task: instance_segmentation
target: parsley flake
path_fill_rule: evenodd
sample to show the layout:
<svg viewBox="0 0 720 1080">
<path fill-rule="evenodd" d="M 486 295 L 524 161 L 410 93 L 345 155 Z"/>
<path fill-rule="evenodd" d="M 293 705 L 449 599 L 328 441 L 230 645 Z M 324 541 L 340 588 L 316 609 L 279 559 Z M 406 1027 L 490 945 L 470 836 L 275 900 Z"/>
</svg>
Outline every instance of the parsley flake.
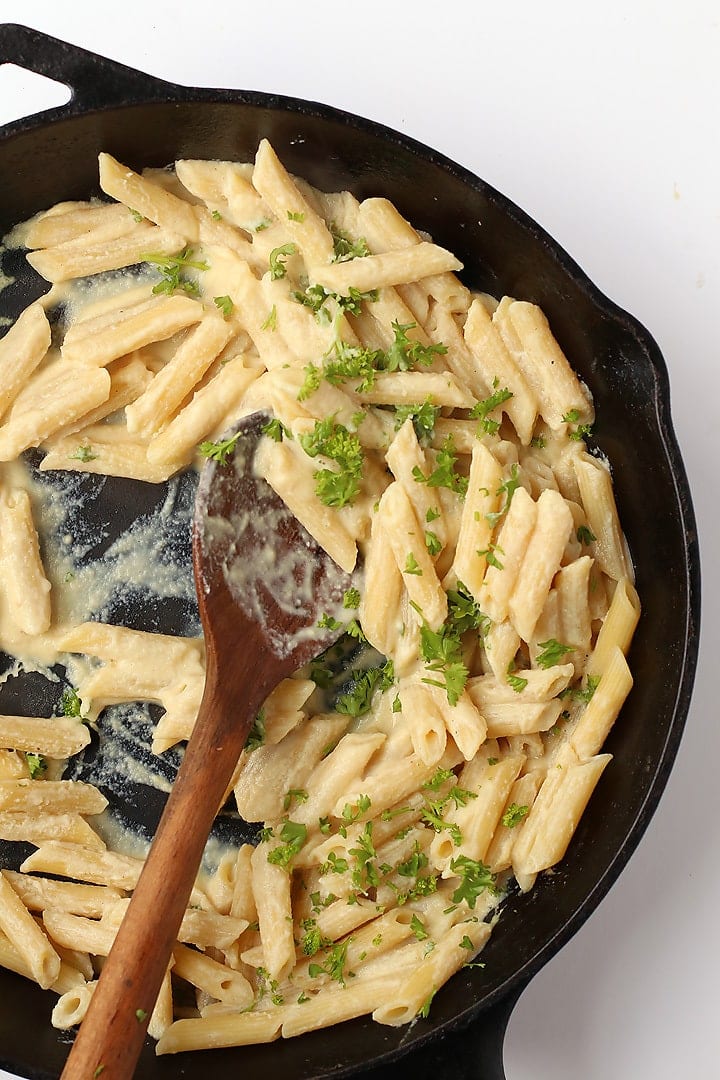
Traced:
<svg viewBox="0 0 720 1080">
<path fill-rule="evenodd" d="M 544 642 L 537 643 L 540 650 L 541 650 L 535 658 L 538 665 L 544 669 L 554 666 L 569 652 L 573 651 L 573 647 L 562 644 L 555 639 L 551 638 Z"/>
<path fill-rule="evenodd" d="M 288 257 L 294 255 L 297 250 L 295 243 L 287 243 L 273 249 L 270 253 L 269 260 L 270 280 L 276 280 L 286 276 L 287 270 L 284 257 Z"/>
<path fill-rule="evenodd" d="M 506 827 L 511 829 L 515 827 L 526 817 L 529 812 L 529 807 L 526 805 L 519 805 L 513 802 L 507 809 L 502 816 L 502 824 Z"/>
</svg>

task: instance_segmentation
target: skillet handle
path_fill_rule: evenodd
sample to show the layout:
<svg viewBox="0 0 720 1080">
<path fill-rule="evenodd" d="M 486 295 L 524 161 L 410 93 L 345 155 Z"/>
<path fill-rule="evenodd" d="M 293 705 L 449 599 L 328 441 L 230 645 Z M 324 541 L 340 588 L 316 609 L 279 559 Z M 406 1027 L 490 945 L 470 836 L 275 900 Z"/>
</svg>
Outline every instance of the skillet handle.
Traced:
<svg viewBox="0 0 720 1080">
<path fill-rule="evenodd" d="M 413 1080 L 506 1080 L 503 1062 L 503 1047 L 506 1030 L 514 1007 L 530 980 L 529 978 L 494 1005 L 480 1013 L 467 1027 L 452 1031 L 421 1047 L 405 1057 L 362 1073 L 361 1080 L 396 1080 L 399 1075 L 412 1075 Z"/>
<path fill-rule="evenodd" d="M 0 63 L 11 63 L 66 85 L 73 95 L 67 104 L 51 111 L 54 116 L 70 115 L 76 111 L 92 109 L 109 105 L 168 98 L 173 95 L 174 85 L 29 27 L 11 23 L 1 23 L 0 28 Z M 50 115 L 49 111 L 43 115 L 45 120 Z"/>
</svg>

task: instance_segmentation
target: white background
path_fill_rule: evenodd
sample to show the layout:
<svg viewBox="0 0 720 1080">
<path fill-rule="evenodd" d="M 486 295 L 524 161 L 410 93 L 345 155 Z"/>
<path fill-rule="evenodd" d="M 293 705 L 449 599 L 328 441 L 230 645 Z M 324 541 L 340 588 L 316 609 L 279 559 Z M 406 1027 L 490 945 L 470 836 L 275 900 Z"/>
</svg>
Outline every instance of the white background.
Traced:
<svg viewBox="0 0 720 1080">
<path fill-rule="evenodd" d="M 299 4 L 285 0 L 250 5 L 237 0 L 183 6 L 166 0 L 126 0 L 121 4 L 0 0 L 1 19 L 24 23 L 175 82 L 285 93 L 329 103 L 393 126 L 444 152 L 497 187 L 533 216 L 570 252 L 599 287 L 651 329 L 670 368 L 675 422 L 695 497 L 704 561 L 704 624 L 699 672 L 687 732 L 662 804 L 630 865 L 599 909 L 566 948 L 535 978 L 514 1012 L 506 1042 L 507 1080 L 711 1080 L 719 1076 L 716 964 L 720 956 L 717 910 L 720 901 L 718 655 L 720 651 L 719 518 L 716 466 L 720 380 L 720 9 L 716 0 L 609 0 L 593 5 L 561 0 L 498 2 L 447 0 L 442 3 Z M 58 102 L 68 96 L 7 68 L 0 70 L 0 123 Z"/>
</svg>

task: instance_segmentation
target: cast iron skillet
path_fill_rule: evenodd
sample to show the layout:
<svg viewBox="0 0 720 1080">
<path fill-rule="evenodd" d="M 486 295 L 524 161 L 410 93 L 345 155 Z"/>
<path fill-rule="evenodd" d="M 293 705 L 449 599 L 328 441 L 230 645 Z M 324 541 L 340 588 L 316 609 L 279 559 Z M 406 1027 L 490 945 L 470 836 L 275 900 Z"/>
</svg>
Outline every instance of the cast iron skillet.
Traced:
<svg viewBox="0 0 720 1080">
<path fill-rule="evenodd" d="M 23 27 L 0 25 L 0 62 L 12 62 L 68 85 L 74 94 L 68 105 L 9 125 L 0 136 L 1 230 L 58 201 L 97 194 L 97 152 L 104 149 L 135 168 L 164 165 L 179 157 L 251 160 L 260 137 L 268 137 L 289 169 L 326 191 L 348 188 L 358 196 L 383 195 L 395 202 L 404 215 L 464 261 L 466 283 L 497 295 L 506 293 L 541 304 L 562 347 L 593 391 L 598 415 L 595 443 L 612 461 L 619 508 L 634 558 L 644 613 L 629 657 L 636 684 L 606 747 L 614 754 L 562 864 L 526 897 L 512 895 L 484 953 L 485 969 L 464 970 L 436 995 L 429 1019 L 403 1029 L 388 1029 L 363 1020 L 270 1046 L 157 1059 L 147 1045 L 137 1076 L 154 1080 L 182 1075 L 190 1080 L 239 1070 L 294 1080 L 359 1073 L 379 1078 L 398 1074 L 395 1060 L 409 1051 L 415 1077 L 503 1079 L 502 1042 L 511 1009 L 532 975 L 566 942 L 599 903 L 637 845 L 666 783 L 688 710 L 698 648 L 700 593 L 698 548 L 690 492 L 671 424 L 666 366 L 656 345 L 644 327 L 602 295 L 564 251 L 516 206 L 457 164 L 399 133 L 320 104 L 260 93 L 189 88 L 167 83 Z M 49 1078 L 60 1073 L 69 1038 L 50 1029 L 48 997 L 25 981 L 3 971 L 0 976 L 0 1065 L 25 1076 Z M 155 498 L 144 485 L 120 483 L 104 487 L 97 512 L 117 530 Z M 19 281 L 2 295 L 3 314 L 13 315 L 46 288 L 18 265 Z M 38 706 L 38 682 L 8 681 L 0 701 L 2 711 Z M 152 629 L 177 629 L 178 611 L 140 612 L 131 624 Z M 151 820 L 156 812 L 140 789 L 126 810 Z"/>
</svg>

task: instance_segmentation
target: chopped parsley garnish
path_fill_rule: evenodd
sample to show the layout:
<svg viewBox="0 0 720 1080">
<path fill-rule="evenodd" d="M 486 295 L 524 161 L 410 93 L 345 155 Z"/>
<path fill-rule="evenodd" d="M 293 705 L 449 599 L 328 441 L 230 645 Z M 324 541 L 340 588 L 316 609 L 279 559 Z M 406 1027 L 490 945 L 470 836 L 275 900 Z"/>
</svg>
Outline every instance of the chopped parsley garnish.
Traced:
<svg viewBox="0 0 720 1080">
<path fill-rule="evenodd" d="M 530 442 L 530 446 L 537 449 L 543 449 L 546 445 L 546 441 L 545 437 L 541 436 L 534 436 Z"/>
<path fill-rule="evenodd" d="M 504 566 L 497 557 L 496 552 L 498 552 L 502 555 L 504 555 L 504 550 L 497 545 L 492 543 L 486 549 L 478 550 L 476 554 L 480 557 L 485 557 L 487 564 L 499 570 L 503 570 Z"/>
<path fill-rule="evenodd" d="M 575 429 L 568 432 L 568 436 L 571 440 L 578 441 L 592 434 L 592 425 L 588 423 L 578 425 Z M 580 417 L 580 412 L 576 409 L 572 409 L 562 416 L 562 420 L 569 425 L 576 424 Z"/>
<path fill-rule="evenodd" d="M 403 572 L 410 575 L 422 576 L 422 570 L 418 564 L 414 555 L 411 551 L 406 557 L 405 566 L 404 564 Z"/>
<path fill-rule="evenodd" d="M 515 492 L 520 485 L 520 481 L 518 477 L 519 470 L 517 463 L 512 463 L 510 477 L 496 491 L 496 495 L 505 494 L 505 503 L 499 511 L 484 515 L 491 525 L 495 526 L 498 522 L 509 510 Z"/>
<path fill-rule="evenodd" d="M 327 629 L 333 631 L 340 629 L 343 624 L 333 617 L 326 613 L 323 613 L 317 623 L 317 627 L 321 629 Z"/>
<path fill-rule="evenodd" d="M 82 711 L 81 699 L 76 689 L 72 687 L 65 687 L 62 692 L 61 705 L 62 715 L 69 717 L 81 717 Z"/>
<path fill-rule="evenodd" d="M 506 827 L 511 829 L 515 827 L 526 817 L 529 812 L 529 807 L 526 805 L 519 805 L 513 802 L 505 812 L 502 817 L 502 824 Z"/>
<path fill-rule="evenodd" d="M 351 939 L 337 944 L 327 951 L 323 964 L 310 963 L 308 971 L 311 978 L 315 978 L 325 974 L 329 975 L 331 979 L 345 985 L 344 969 L 346 964 L 348 943 Z"/>
<path fill-rule="evenodd" d="M 367 821 L 357 840 L 357 847 L 350 849 L 349 854 L 355 858 L 355 866 L 351 874 L 353 885 L 365 892 L 370 888 L 376 887 L 379 883 L 378 871 L 373 862 L 377 854 L 374 845 L 372 836 L 373 830 L 373 821 Z"/>
<path fill-rule="evenodd" d="M 162 279 L 153 288 L 152 292 L 157 295 L 162 294 L 172 295 L 176 290 L 182 290 L 192 296 L 197 296 L 199 292 L 198 284 L 194 279 L 186 277 L 183 272 L 188 269 L 194 269 L 200 271 L 205 271 L 209 269 L 207 262 L 193 259 L 193 249 L 187 245 L 178 255 L 169 255 L 146 253 L 140 255 L 140 260 L 157 266 L 162 275 Z"/>
<path fill-rule="evenodd" d="M 361 597 L 358 588 L 352 587 L 345 591 L 343 598 L 343 607 L 347 609 L 355 609 L 359 607 Z"/>
<path fill-rule="evenodd" d="M 414 430 L 419 442 L 423 446 L 427 446 L 432 439 L 437 418 L 441 410 L 441 406 L 434 405 L 427 399 L 423 404 L 407 405 L 399 405 L 395 407 L 395 429 L 399 429 L 408 419 L 412 419 Z"/>
<path fill-rule="evenodd" d="M 264 330 L 275 331 L 277 327 L 277 312 L 276 305 L 273 304 L 266 318 L 261 325 L 261 329 Z"/>
<path fill-rule="evenodd" d="M 431 1005 L 434 997 L 437 991 L 433 990 L 429 995 L 421 1007 L 417 1015 L 422 1018 L 428 1018 Z"/>
<path fill-rule="evenodd" d="M 145 220 L 143 215 L 139 212 L 134 209 L 129 207 L 129 212 L 137 223 L 141 223 Z"/>
<path fill-rule="evenodd" d="M 370 808 L 371 804 L 371 798 L 363 793 L 359 798 L 356 804 L 346 803 L 343 808 L 341 816 L 346 825 L 354 822 Z"/>
<path fill-rule="evenodd" d="M 382 353 L 378 350 L 369 349 L 363 346 L 350 345 L 341 339 L 337 339 L 324 358 L 322 373 L 325 379 L 333 386 L 337 386 L 349 379 L 361 379 L 355 390 L 360 393 L 365 393 L 372 388 Z"/>
<path fill-rule="evenodd" d="M 90 461 L 95 460 L 98 456 L 92 449 L 90 445 L 85 444 L 78 447 L 76 451 L 70 456 L 72 459 L 76 459 L 86 463 Z"/>
<path fill-rule="evenodd" d="M 284 257 L 288 257 L 294 255 L 297 250 L 295 243 L 288 243 L 275 248 L 270 252 L 269 263 L 270 276 L 271 280 L 276 280 L 285 276 L 287 272 Z"/>
<path fill-rule="evenodd" d="M 585 687 L 577 690 L 576 693 L 577 698 L 587 704 L 591 700 L 600 681 L 600 676 L 587 675 L 587 678 Z"/>
<path fill-rule="evenodd" d="M 424 619 L 420 632 L 420 648 L 422 657 L 426 664 L 428 672 L 442 676 L 442 680 L 425 677 L 422 682 L 446 689 L 449 705 L 456 705 L 467 681 L 468 670 L 463 661 L 459 631 L 449 622 L 444 623 L 438 631 L 433 631 Z"/>
<path fill-rule="evenodd" d="M 292 434 L 284 424 L 278 418 L 274 418 L 262 427 L 262 433 L 268 436 L 276 442 L 281 442 L 284 437 L 292 438 Z"/>
<path fill-rule="evenodd" d="M 203 455 L 222 464 L 226 464 L 228 457 L 232 452 L 240 437 L 241 433 L 240 431 L 233 436 L 225 440 L 211 441 L 205 441 L 200 444 L 199 449 Z"/>
<path fill-rule="evenodd" d="M 396 694 L 392 704 L 392 710 L 393 714 L 402 712 L 402 705 L 401 700 L 399 694 Z"/>
<path fill-rule="evenodd" d="M 555 639 L 551 638 L 544 642 L 537 643 L 540 651 L 535 659 L 539 666 L 546 669 L 557 664 L 569 652 L 573 651 L 573 647 L 562 644 Z"/>
<path fill-rule="evenodd" d="M 298 393 L 297 397 L 299 401 L 304 401 L 319 388 L 322 377 L 322 370 L 311 362 L 304 367 L 305 379 Z"/>
<path fill-rule="evenodd" d="M 234 307 L 234 303 L 229 295 L 215 296 L 213 301 L 216 306 L 222 313 L 225 319 L 229 318 L 233 311 Z"/>
<path fill-rule="evenodd" d="M 285 820 L 282 825 L 279 836 L 282 843 L 269 852 L 267 856 L 268 862 L 287 868 L 292 860 L 305 843 L 307 836 L 307 828 L 304 824 Z"/>
<path fill-rule="evenodd" d="M 309 797 L 308 792 L 304 789 L 289 789 L 286 794 L 283 801 L 283 809 L 288 812 L 294 800 L 299 804 L 307 801 Z"/>
<path fill-rule="evenodd" d="M 370 252 L 367 242 L 363 237 L 353 238 L 338 228 L 333 224 L 330 229 L 333 239 L 334 256 L 332 262 L 341 262 L 348 261 L 355 258 L 368 256 Z"/>
<path fill-rule="evenodd" d="M 487 866 L 481 861 L 477 861 L 463 855 L 459 855 L 450 862 L 450 869 L 461 877 L 461 882 L 452 896 L 452 902 L 458 904 L 464 899 L 471 909 L 475 908 L 477 897 L 487 889 L 495 891 L 495 877 Z"/>
<path fill-rule="evenodd" d="M 325 949 L 332 945 L 332 941 L 323 935 L 317 925 L 316 920 L 311 918 L 302 921 L 302 927 L 305 931 L 304 935 L 301 942 L 301 947 L 304 954 L 308 956 L 313 956 L 322 949 Z"/>
<path fill-rule="evenodd" d="M 368 669 L 361 673 L 354 676 L 350 688 L 336 700 L 335 710 L 343 714 L 357 717 L 369 711 L 375 690 L 385 691 L 393 684 L 394 676 L 392 661 L 387 661 L 384 665 Z"/>
<path fill-rule="evenodd" d="M 447 591 L 449 621 L 457 634 L 461 635 L 470 630 L 478 630 L 484 636 L 490 628 L 491 620 L 482 611 L 467 587 L 462 581 L 458 581 L 456 589 Z"/>
<path fill-rule="evenodd" d="M 314 284 L 306 287 L 303 291 L 297 290 L 292 293 L 293 299 L 304 306 L 308 307 L 315 315 L 318 322 L 328 324 L 331 320 L 331 316 L 326 306 L 326 302 L 330 299 L 334 300 L 340 312 L 345 312 L 356 316 L 361 313 L 363 302 L 375 302 L 378 298 L 378 290 L 372 290 L 363 292 L 353 287 L 349 288 L 347 295 L 342 295 L 326 289 L 322 285 Z"/>
<path fill-rule="evenodd" d="M 385 370 L 392 372 L 409 370 L 415 363 L 430 367 L 436 355 L 443 355 L 447 353 L 447 347 L 442 344 L 432 344 L 425 346 L 420 342 L 408 338 L 407 331 L 416 328 L 417 324 L 413 322 L 406 324 L 402 324 L 395 320 L 391 324 L 394 334 L 394 341 L 385 355 Z"/>
<path fill-rule="evenodd" d="M 415 913 L 412 917 L 410 924 L 410 928 L 415 936 L 420 941 L 429 938 L 429 933 L 420 919 Z"/>
<path fill-rule="evenodd" d="M 294 212 L 287 210 L 287 219 L 300 223 L 304 222 L 305 218 L 304 212 Z"/>
<path fill-rule="evenodd" d="M 477 419 L 481 421 L 480 430 L 487 434 L 496 434 L 500 426 L 499 421 L 489 419 L 489 414 L 513 396 L 512 392 L 507 387 L 498 390 L 488 398 L 478 401 L 475 406 L 471 409 L 469 415 L 470 419 Z"/>
<path fill-rule="evenodd" d="M 525 689 L 528 684 L 528 680 L 526 678 L 513 674 L 513 665 L 511 660 L 511 663 L 507 673 L 507 682 L 514 692 L 520 693 Z"/>
<path fill-rule="evenodd" d="M 135 1012 L 135 1016 L 138 1022 L 142 1023 L 146 1020 L 148 1015 L 147 1011 L 138 1008 Z"/>
<path fill-rule="evenodd" d="M 429 508 L 426 513 L 425 519 L 428 524 L 432 522 L 441 516 L 439 510 L 435 508 Z"/>
<path fill-rule="evenodd" d="M 412 472 L 413 478 L 419 483 L 424 483 L 431 487 L 445 487 L 463 497 L 467 494 L 468 478 L 455 472 L 456 456 L 452 435 L 448 435 L 444 441 L 441 449 L 436 452 L 435 467 L 429 475 L 425 476 L 419 466 L 414 466 Z"/>
<path fill-rule="evenodd" d="M 577 529 L 576 534 L 577 540 L 582 544 L 588 545 L 591 543 L 596 541 L 596 537 L 587 525 L 580 525 Z"/>
<path fill-rule="evenodd" d="M 31 779 L 36 779 L 44 773 L 47 769 L 47 763 L 44 757 L 39 754 L 27 752 L 25 756 L 30 773 Z"/>
<path fill-rule="evenodd" d="M 431 530 L 425 530 L 424 534 L 425 544 L 429 554 L 432 556 L 438 555 L 442 549 L 442 544 L 436 533 Z"/>
<path fill-rule="evenodd" d="M 465 949 L 468 951 L 474 951 L 475 947 L 472 942 L 468 935 L 464 935 L 460 943 L 460 947 Z"/>
<path fill-rule="evenodd" d="M 265 714 L 262 708 L 255 717 L 247 738 L 244 748 L 250 753 L 265 743 Z"/>
<path fill-rule="evenodd" d="M 348 431 L 343 425 L 335 423 L 334 418 L 330 417 L 316 422 L 313 431 L 300 436 L 300 442 L 305 452 L 312 458 L 320 454 L 335 462 L 339 466 L 337 471 L 325 468 L 315 472 L 315 492 L 325 505 L 339 508 L 352 502 L 359 492 L 363 465 L 363 451 L 357 435 Z"/>
</svg>

